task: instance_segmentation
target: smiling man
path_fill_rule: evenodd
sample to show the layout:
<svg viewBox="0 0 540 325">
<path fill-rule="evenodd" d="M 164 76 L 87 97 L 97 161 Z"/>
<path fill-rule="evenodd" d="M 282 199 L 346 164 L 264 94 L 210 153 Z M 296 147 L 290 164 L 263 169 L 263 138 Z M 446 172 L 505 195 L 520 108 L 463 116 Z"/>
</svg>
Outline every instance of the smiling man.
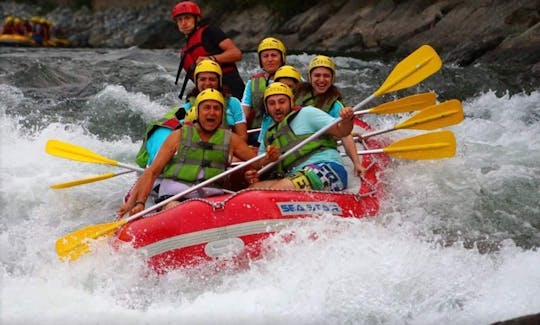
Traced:
<svg viewBox="0 0 540 325">
<path fill-rule="evenodd" d="M 166 199 L 189 188 L 193 185 L 214 177 L 225 171 L 229 163 L 229 157 L 234 156 L 242 160 L 248 160 L 257 156 L 241 137 L 229 130 L 221 128 L 225 101 L 221 93 L 214 89 L 205 89 L 197 97 L 195 103 L 197 110 L 197 119 L 192 123 L 185 123 L 183 127 L 172 132 L 165 141 L 151 165 L 144 172 L 131 191 L 128 201 L 119 207 L 118 212 L 121 216 L 128 212 L 132 215 L 143 210 L 156 178 L 160 175 L 164 178 L 160 184 L 158 201 Z M 280 151 L 275 147 L 269 145 L 266 157 L 252 164 L 251 167 L 259 169 L 269 162 L 277 160 Z M 179 200 L 194 197 L 204 197 L 222 194 L 222 189 L 206 187 L 198 191 L 190 193 Z M 181 202 L 174 201 L 167 204 L 164 209 L 172 208 Z"/>
<path fill-rule="evenodd" d="M 354 112 L 352 107 L 345 107 L 338 112 L 342 120 L 334 124 L 320 137 L 311 141 L 284 159 L 279 163 L 270 180 L 259 181 L 257 172 L 253 170 L 248 171 L 245 175 L 251 187 L 281 189 L 305 189 L 339 191 L 347 188 L 347 174 L 340 155 L 337 149 L 336 138 L 340 138 L 350 135 L 353 125 Z M 267 146 L 277 146 L 283 155 L 302 141 L 320 130 L 335 122 L 335 118 L 315 107 L 309 105 L 293 112 L 294 97 L 290 88 L 286 84 L 275 82 L 264 91 L 264 102 L 266 111 L 275 123 L 264 133 L 264 141 L 259 148 L 259 152 L 263 152 Z"/>
</svg>

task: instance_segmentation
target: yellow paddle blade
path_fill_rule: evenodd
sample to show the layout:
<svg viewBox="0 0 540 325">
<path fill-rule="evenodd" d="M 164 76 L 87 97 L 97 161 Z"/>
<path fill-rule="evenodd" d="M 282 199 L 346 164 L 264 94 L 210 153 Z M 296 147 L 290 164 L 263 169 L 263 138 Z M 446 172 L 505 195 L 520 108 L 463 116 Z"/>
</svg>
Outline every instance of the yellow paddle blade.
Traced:
<svg viewBox="0 0 540 325">
<path fill-rule="evenodd" d="M 127 221 L 124 219 L 118 221 L 88 226 L 72 232 L 60 238 L 56 241 L 56 251 L 59 257 L 63 260 L 67 260 L 71 261 L 77 259 L 90 251 L 89 240 L 94 239 L 94 240 L 107 235 L 111 235 L 120 227 L 124 225 Z"/>
<path fill-rule="evenodd" d="M 434 105 L 421 111 L 407 120 L 395 126 L 394 129 L 406 129 L 431 130 L 441 128 L 460 123 L 464 118 L 462 105 L 461 105 L 460 101 L 453 99 L 437 105 Z"/>
<path fill-rule="evenodd" d="M 374 93 L 375 97 L 391 92 L 410 87 L 415 85 L 439 70 L 442 65 L 441 59 L 432 47 L 428 45 L 423 45 L 404 59 L 396 66 L 380 88 Z"/>
<path fill-rule="evenodd" d="M 62 189 L 89 183 L 107 179 L 116 176 L 116 174 L 111 172 L 107 173 L 106 173 L 81 179 L 71 181 L 63 183 L 54 184 L 50 186 L 50 188 L 55 189 Z"/>
<path fill-rule="evenodd" d="M 369 109 L 369 113 L 380 114 L 392 114 L 405 113 L 413 111 L 421 110 L 427 107 L 434 105 L 436 102 L 436 94 L 433 92 L 428 92 L 426 93 L 417 94 L 409 96 L 390 102 L 385 103 L 378 106 L 374 108 Z"/>
<path fill-rule="evenodd" d="M 50 186 L 50 188 L 57 189 L 62 189 L 85 184 L 99 181 L 103 180 L 128 173 L 132 173 L 133 171 L 129 170 L 131 171 L 126 171 L 118 173 L 115 173 L 111 172 L 98 175 L 85 178 L 71 181 L 63 183 L 54 184 Z"/>
<path fill-rule="evenodd" d="M 72 144 L 58 140 L 51 139 L 47 141 L 45 151 L 50 154 L 54 156 L 65 158 L 77 161 L 95 163 L 106 164 L 114 166 L 118 166 L 118 162 L 105 157 L 100 155 L 85 148 Z"/>
<path fill-rule="evenodd" d="M 447 158 L 455 156 L 456 148 L 456 141 L 454 135 L 451 131 L 440 131 L 420 135 L 400 140 L 383 149 L 383 152 L 390 154 L 392 156 L 404 159 L 421 160 Z"/>
</svg>

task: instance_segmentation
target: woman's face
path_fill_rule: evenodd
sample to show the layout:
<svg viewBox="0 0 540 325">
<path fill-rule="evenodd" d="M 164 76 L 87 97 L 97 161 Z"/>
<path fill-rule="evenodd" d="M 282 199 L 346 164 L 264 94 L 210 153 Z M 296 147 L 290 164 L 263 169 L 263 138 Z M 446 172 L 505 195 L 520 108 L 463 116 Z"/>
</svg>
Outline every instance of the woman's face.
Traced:
<svg viewBox="0 0 540 325">
<path fill-rule="evenodd" d="M 323 94 L 329 89 L 332 84 L 333 78 L 332 70 L 328 68 L 324 67 L 317 67 L 311 70 L 310 76 L 311 84 L 313 89 L 314 95 Z"/>
<path fill-rule="evenodd" d="M 260 60 L 263 70 L 268 73 L 272 74 L 276 72 L 278 68 L 282 66 L 283 65 L 281 53 L 280 51 L 273 49 L 268 49 L 270 50 L 265 50 L 261 52 L 260 53 Z"/>
<path fill-rule="evenodd" d="M 275 81 L 283 83 L 290 87 L 293 91 L 295 89 L 299 82 L 295 79 L 290 77 L 280 77 L 280 78 L 275 80 Z"/>
<path fill-rule="evenodd" d="M 197 74 L 197 78 L 196 83 L 198 91 L 200 92 L 206 89 L 210 88 L 214 89 L 218 89 L 219 85 L 219 78 L 217 74 L 212 72 L 201 72 Z"/>
</svg>

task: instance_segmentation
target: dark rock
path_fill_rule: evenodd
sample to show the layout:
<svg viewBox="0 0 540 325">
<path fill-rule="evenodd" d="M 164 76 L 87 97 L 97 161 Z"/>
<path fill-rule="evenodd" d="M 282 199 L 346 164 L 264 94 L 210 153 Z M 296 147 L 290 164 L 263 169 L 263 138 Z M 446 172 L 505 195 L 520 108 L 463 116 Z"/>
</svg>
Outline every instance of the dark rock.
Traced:
<svg viewBox="0 0 540 325">
<path fill-rule="evenodd" d="M 134 36 L 134 44 L 141 48 L 149 48 L 160 49 L 168 47 L 171 44 L 179 44 L 183 37 L 180 32 L 176 29 L 176 25 L 170 20 L 159 20 L 139 30 Z"/>
<path fill-rule="evenodd" d="M 376 0 L 360 1 L 354 0 L 314 1 L 312 7 L 293 15 L 287 21 L 263 5 L 235 10 L 220 3 L 208 1 L 201 2 L 205 20 L 221 27 L 243 51 L 253 51 L 264 37 L 273 36 L 280 38 L 286 45 L 289 52 L 329 53 L 359 57 L 382 58 L 402 57 L 423 44 L 429 44 L 434 47 L 446 63 L 455 63 L 462 66 L 477 64 L 492 65 L 497 69 L 514 69 L 514 83 L 524 82 L 534 85 L 540 85 L 539 71 L 540 39 L 540 0 L 518 1 L 504 1 L 482 0 L 473 1 L 451 0 L 412 0 L 408 1 Z M 57 8 L 45 16 L 63 24 L 74 46 L 111 47 L 124 47 L 137 46 L 148 48 L 179 47 L 181 39 L 176 27 L 170 21 L 170 11 L 173 1 L 141 0 L 133 4 L 125 5 L 130 1 L 114 2 L 100 1 L 101 11 L 93 12 L 86 8 L 75 11 L 69 8 Z M 31 15 L 30 7 L 12 2 L 0 2 L 0 13 Z"/>
<path fill-rule="evenodd" d="M 493 325 L 536 325 L 540 324 L 540 313 L 536 314 L 533 314 L 520 317 L 504 321 L 497 322 L 492 324 Z"/>
</svg>

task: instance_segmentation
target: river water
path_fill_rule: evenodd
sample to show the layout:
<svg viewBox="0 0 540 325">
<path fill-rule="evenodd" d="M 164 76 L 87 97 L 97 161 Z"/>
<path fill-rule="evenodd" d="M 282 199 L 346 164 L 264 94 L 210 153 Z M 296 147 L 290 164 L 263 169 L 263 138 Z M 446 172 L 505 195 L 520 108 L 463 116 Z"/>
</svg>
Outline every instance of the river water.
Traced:
<svg viewBox="0 0 540 325">
<path fill-rule="evenodd" d="M 49 185 L 121 169 L 66 160 L 46 154 L 44 148 L 48 139 L 59 139 L 76 144 L 118 161 L 133 164 L 145 123 L 161 116 L 169 107 L 178 103 L 179 87 L 174 85 L 178 55 L 174 50 L 106 49 L 28 49 L 0 48 L 1 183 L 0 260 L 1 285 L 0 323 L 5 324 L 164 324 L 191 323 L 268 324 L 486 324 L 540 311 L 540 136 L 540 91 L 526 92 L 507 89 L 496 73 L 482 67 L 458 68 L 446 64 L 442 71 L 415 87 L 378 99 L 375 104 L 418 92 L 437 91 L 440 101 L 456 98 L 463 102 L 466 119 L 452 128 L 459 144 L 456 158 L 433 161 L 408 161 L 393 159 L 383 178 L 385 191 L 380 213 L 375 218 L 348 220 L 325 216 L 312 219 L 296 228 L 297 240 L 286 245 L 269 241 L 270 253 L 268 259 L 254 261 L 248 270 L 225 269 L 214 275 L 205 267 L 177 270 L 160 277 L 148 272 L 141 258 L 132 252 L 113 253 L 106 244 L 98 245 L 98 250 L 73 263 L 59 262 L 54 249 L 54 240 L 73 230 L 92 224 L 111 221 L 122 196 L 136 178 L 131 174 L 62 190 L 51 190 Z M 377 89 L 396 63 L 370 62 L 337 56 L 338 85 L 343 91 L 346 103 L 354 105 Z M 405 116 L 382 115 L 365 117 L 375 128 L 389 128 Z M 247 53 L 239 69 L 245 79 L 258 69 L 255 55 Z M 312 54 L 289 55 L 289 63 L 305 68 Z M 419 132 L 396 131 L 382 137 L 391 142 Z M 308 238 L 313 231 L 323 234 L 316 242 Z"/>
</svg>

